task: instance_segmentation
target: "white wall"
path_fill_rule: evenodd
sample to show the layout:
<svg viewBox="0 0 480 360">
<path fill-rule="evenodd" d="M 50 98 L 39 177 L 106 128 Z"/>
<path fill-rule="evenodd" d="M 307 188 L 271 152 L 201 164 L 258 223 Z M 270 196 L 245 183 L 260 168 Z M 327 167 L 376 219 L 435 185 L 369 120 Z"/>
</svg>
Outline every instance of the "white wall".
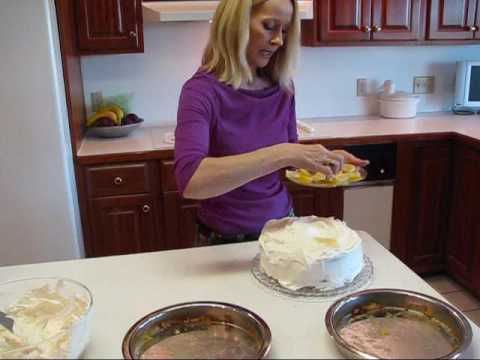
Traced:
<svg viewBox="0 0 480 360">
<path fill-rule="evenodd" d="M 296 77 L 297 101 L 297 113 L 299 118 L 368 114 L 376 113 L 377 107 L 373 96 L 366 98 L 355 97 L 355 79 L 366 77 L 369 81 L 369 90 L 373 93 L 384 80 L 391 79 L 396 82 L 398 90 L 412 91 L 413 76 L 435 76 L 435 93 L 431 95 L 422 95 L 418 111 L 430 111 L 449 110 L 453 101 L 455 61 L 469 59 L 480 59 L 480 45 L 470 45 L 468 46 L 335 47 L 325 48 L 302 48 L 299 70 Z M 91 92 L 101 90 L 106 96 L 118 93 L 134 92 L 132 110 L 145 118 L 147 125 L 175 124 L 178 96 L 183 82 L 191 76 L 198 67 L 203 49 L 208 37 L 209 24 L 205 22 L 145 24 L 145 54 L 95 56 L 83 57 L 82 64 L 86 101 L 90 103 L 89 96 Z"/>
<path fill-rule="evenodd" d="M 54 0 L 22 0 L 18 1 L 2 1 L 0 15 L 0 80 L 0 107 L 2 116 L 0 138 L 0 265 L 8 265 L 77 258 L 82 255 L 83 249 L 76 197 L 65 100 L 64 85 L 60 59 Z"/>
</svg>

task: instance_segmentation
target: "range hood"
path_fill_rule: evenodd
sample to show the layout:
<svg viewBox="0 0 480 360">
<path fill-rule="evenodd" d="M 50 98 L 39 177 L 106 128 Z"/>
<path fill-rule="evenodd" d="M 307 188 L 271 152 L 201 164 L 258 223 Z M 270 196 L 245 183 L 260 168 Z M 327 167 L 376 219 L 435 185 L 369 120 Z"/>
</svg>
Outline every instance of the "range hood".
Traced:
<svg viewBox="0 0 480 360">
<path fill-rule="evenodd" d="M 160 22 L 183 21 L 206 21 L 211 20 L 216 8 L 220 1 L 211 1 L 154 1 L 142 2 L 143 14 L 143 18 L 145 23 Z M 299 0 L 300 16 L 301 19 L 313 19 L 313 0 Z"/>
</svg>

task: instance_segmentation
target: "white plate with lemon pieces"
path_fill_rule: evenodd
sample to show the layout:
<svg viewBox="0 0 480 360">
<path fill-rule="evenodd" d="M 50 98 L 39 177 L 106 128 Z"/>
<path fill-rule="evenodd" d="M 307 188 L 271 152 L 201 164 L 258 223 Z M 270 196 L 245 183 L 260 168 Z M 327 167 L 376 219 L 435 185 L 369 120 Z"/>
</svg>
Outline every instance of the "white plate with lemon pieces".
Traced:
<svg viewBox="0 0 480 360">
<path fill-rule="evenodd" d="M 342 170 L 333 177 L 329 179 L 327 179 L 326 175 L 320 172 L 312 173 L 304 169 L 286 170 L 286 176 L 290 181 L 303 186 L 324 188 L 328 188 L 344 186 L 348 186 L 361 181 L 367 177 L 367 172 L 364 168 L 355 166 L 351 164 L 344 164 Z"/>
</svg>

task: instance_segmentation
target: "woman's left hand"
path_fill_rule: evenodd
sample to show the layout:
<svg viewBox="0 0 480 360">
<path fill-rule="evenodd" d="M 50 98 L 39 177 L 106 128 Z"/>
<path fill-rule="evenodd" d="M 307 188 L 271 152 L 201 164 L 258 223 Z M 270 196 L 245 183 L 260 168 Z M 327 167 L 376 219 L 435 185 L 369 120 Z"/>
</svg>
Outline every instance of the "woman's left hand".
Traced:
<svg viewBox="0 0 480 360">
<path fill-rule="evenodd" d="M 342 157 L 343 157 L 344 163 L 349 163 L 356 166 L 364 167 L 368 165 L 370 163 L 369 160 L 363 159 L 361 159 L 348 152 L 344 150 L 332 150 L 333 153 Z"/>
</svg>

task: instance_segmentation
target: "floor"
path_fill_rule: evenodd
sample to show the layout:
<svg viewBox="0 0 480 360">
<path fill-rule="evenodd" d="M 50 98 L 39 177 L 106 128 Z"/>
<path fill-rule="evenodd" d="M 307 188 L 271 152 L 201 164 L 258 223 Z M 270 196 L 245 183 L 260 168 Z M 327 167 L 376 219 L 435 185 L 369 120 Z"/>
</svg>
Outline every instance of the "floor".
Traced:
<svg viewBox="0 0 480 360">
<path fill-rule="evenodd" d="M 480 301 L 472 295 L 466 289 L 447 276 L 443 275 L 434 276 L 423 278 L 426 282 L 441 294 L 460 310 L 475 323 L 480 327 Z"/>
</svg>

